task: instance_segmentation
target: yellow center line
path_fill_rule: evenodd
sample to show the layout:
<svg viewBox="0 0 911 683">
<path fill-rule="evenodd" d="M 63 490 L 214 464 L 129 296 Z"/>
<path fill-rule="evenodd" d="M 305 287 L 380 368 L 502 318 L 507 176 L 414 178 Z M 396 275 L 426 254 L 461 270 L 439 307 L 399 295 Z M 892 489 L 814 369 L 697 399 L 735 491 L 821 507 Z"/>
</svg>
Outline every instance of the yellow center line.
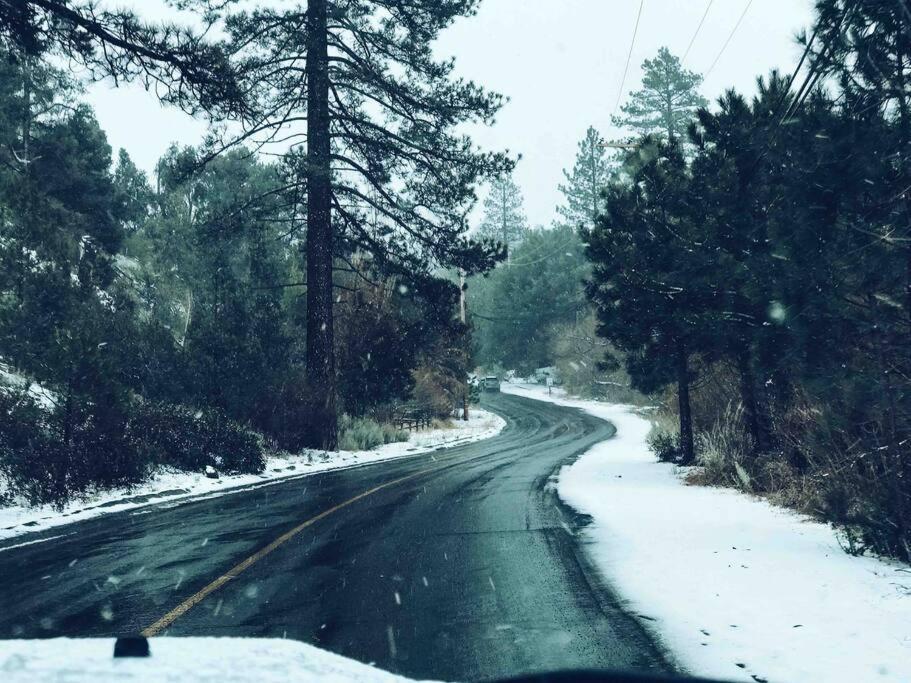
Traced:
<svg viewBox="0 0 911 683">
<path fill-rule="evenodd" d="M 238 576 L 247 569 L 268 555 L 308 527 L 341 509 L 384 489 L 424 474 L 433 472 L 443 468 L 439 466 L 420 471 L 373 487 L 312 517 L 289 530 L 255 553 L 247 558 L 182 602 L 155 622 L 141 631 L 141 635 L 148 637 L 156 636 L 181 616 L 201 602 L 208 596 Z"/>
</svg>

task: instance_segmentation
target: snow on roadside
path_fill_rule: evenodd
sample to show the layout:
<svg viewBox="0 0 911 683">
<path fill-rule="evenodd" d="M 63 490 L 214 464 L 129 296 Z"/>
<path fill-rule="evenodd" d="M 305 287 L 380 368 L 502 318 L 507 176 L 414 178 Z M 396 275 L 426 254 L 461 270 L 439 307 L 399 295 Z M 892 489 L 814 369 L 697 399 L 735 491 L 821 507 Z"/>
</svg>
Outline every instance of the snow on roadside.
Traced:
<svg viewBox="0 0 911 683">
<path fill-rule="evenodd" d="M 151 480 L 128 491 L 118 490 L 99 492 L 82 501 L 74 501 L 58 512 L 50 506 L 30 507 L 19 505 L 0 507 L 0 540 L 106 514 L 153 504 L 220 495 L 276 483 L 289 478 L 420 454 L 446 447 L 452 447 L 492 437 L 499 433 L 506 424 L 501 417 L 482 409 L 473 408 L 468 422 L 454 421 L 452 427 L 412 432 L 408 441 L 388 444 L 369 451 L 341 451 L 337 452 L 307 451 L 296 455 L 287 454 L 267 457 L 265 470 L 262 474 L 225 475 L 215 479 L 206 478 L 203 474 L 164 469 L 156 473 Z M 0 553 L 11 546 L 0 547 Z"/>
<path fill-rule="evenodd" d="M 411 680 L 291 639 L 189 637 L 151 639 L 149 658 L 113 659 L 114 638 L 18 640 L 0 641 L 0 670 L 6 683 L 34 683 L 66 681 L 70 683 L 103 683 L 107 681 L 155 683 L 179 681 L 183 683 L 248 681 L 283 683 L 287 681 L 322 681 L 330 683 L 403 683 Z"/>
<path fill-rule="evenodd" d="M 616 425 L 617 435 L 593 448 L 559 473 L 558 495 L 573 508 L 593 518 L 583 537 L 598 568 L 628 602 L 630 611 L 646 618 L 644 624 L 692 674 L 735 680 L 782 683 L 911 682 L 911 566 L 872 557 L 852 557 L 842 552 L 832 528 L 732 490 L 685 485 L 674 466 L 658 463 L 644 441 L 652 425 L 632 407 L 566 398 L 560 391 L 549 397 L 542 387 L 504 385 L 502 391 L 583 409 Z"/>
<path fill-rule="evenodd" d="M 10 388 L 21 391 L 24 390 L 45 409 L 49 409 L 55 406 L 57 401 L 56 395 L 50 390 L 37 383 L 30 380 L 24 376 L 13 371 L 11 367 L 3 361 L 2 357 L 0 357 L 0 391 Z"/>
</svg>

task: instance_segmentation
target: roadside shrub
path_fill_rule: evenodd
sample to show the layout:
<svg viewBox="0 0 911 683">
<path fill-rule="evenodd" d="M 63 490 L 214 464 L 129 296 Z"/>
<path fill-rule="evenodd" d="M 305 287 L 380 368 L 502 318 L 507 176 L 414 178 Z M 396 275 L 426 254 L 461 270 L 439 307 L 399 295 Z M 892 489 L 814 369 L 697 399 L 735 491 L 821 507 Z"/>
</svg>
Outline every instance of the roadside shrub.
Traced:
<svg viewBox="0 0 911 683">
<path fill-rule="evenodd" d="M 93 403 L 79 397 L 70 397 L 66 404 L 49 409 L 41 406 L 29 395 L 18 392 L 0 391 L 0 471 L 8 490 L 7 497 L 19 495 L 32 505 L 49 504 L 59 507 L 91 490 L 133 486 L 148 475 L 148 467 L 135 443 L 126 432 L 126 419 L 115 400 L 105 405 Z"/>
<path fill-rule="evenodd" d="M 228 418 L 221 412 L 213 409 L 202 411 L 179 405 L 139 401 L 136 407 L 129 427 L 134 439 L 142 445 L 148 459 L 152 464 L 170 466 L 187 471 L 202 471 L 208 464 L 226 473 L 260 473 L 266 467 L 262 447 L 254 433 Z"/>
<path fill-rule="evenodd" d="M 274 447 L 290 452 L 298 452 L 306 446 L 308 435 L 313 432 L 313 421 L 316 414 L 314 404 L 315 398 L 303 378 L 296 374 L 283 381 L 274 400 L 269 402 L 269 412 L 258 414 L 255 425 L 263 431 Z"/>
<path fill-rule="evenodd" d="M 660 462 L 679 464 L 682 459 L 682 451 L 679 436 L 663 430 L 653 430 L 649 435 L 647 439 L 647 443 Z"/>
<path fill-rule="evenodd" d="M 733 485 L 752 491 L 751 477 L 746 467 L 750 455 L 753 451 L 753 443 L 743 426 L 743 407 L 738 403 L 729 402 L 713 423 L 710 428 L 696 435 L 697 453 L 696 462 L 702 469 L 703 483 L 715 485 Z"/>
<path fill-rule="evenodd" d="M 414 401 L 420 405 L 425 406 L 432 412 L 433 416 L 442 419 L 451 417 L 457 405 L 461 405 L 463 393 L 465 389 L 464 383 L 451 372 L 449 368 L 435 366 L 428 363 L 423 363 L 411 373 L 414 383 L 412 394 Z"/>
<path fill-rule="evenodd" d="M 911 485 L 907 482 L 911 471 L 911 447 L 906 443 L 897 447 L 841 455 L 838 461 L 813 476 L 815 496 L 814 511 L 831 522 L 838 532 L 844 549 L 853 554 L 861 554 L 869 550 L 907 560 L 911 559 Z"/>
<path fill-rule="evenodd" d="M 215 466 L 222 471 L 229 473 L 261 473 L 265 468 L 265 461 L 262 447 L 256 434 L 226 417 L 217 411 L 208 411 L 202 416 L 203 431 L 208 441 L 208 445 L 215 461 Z"/>
<path fill-rule="evenodd" d="M 23 392 L 0 391 L 0 469 L 10 496 L 21 495 L 30 504 L 56 503 L 61 506 L 69 497 L 67 485 L 67 464 L 70 459 L 55 445 L 48 416 L 34 400 Z"/>
<path fill-rule="evenodd" d="M 667 410 L 662 409 L 651 414 L 652 427 L 647 438 L 647 444 L 651 451 L 655 454 L 659 461 L 668 463 L 679 464 L 682 459 L 682 450 L 679 435 L 679 425 L 675 415 Z"/>
<path fill-rule="evenodd" d="M 259 473 L 265 468 L 263 450 L 257 435 L 216 411 L 195 411 L 184 406 L 138 401 L 133 405 L 118 402 L 116 395 L 107 397 L 104 404 L 73 396 L 61 405 L 46 408 L 25 392 L 2 390 L 0 394 L 0 473 L 4 486 L 0 488 L 0 497 L 8 501 L 20 497 L 30 505 L 50 504 L 59 507 L 92 491 L 133 486 L 145 480 L 154 466 L 167 465 L 186 471 L 200 471 L 209 464 L 226 473 Z"/>
<path fill-rule="evenodd" d="M 393 425 L 377 422 L 369 418 L 353 418 L 347 415 L 342 415 L 339 421 L 339 449 L 352 451 L 363 450 L 369 450 L 378 446 L 395 442 L 403 442 L 409 440 L 407 431 L 397 429 Z"/>
</svg>

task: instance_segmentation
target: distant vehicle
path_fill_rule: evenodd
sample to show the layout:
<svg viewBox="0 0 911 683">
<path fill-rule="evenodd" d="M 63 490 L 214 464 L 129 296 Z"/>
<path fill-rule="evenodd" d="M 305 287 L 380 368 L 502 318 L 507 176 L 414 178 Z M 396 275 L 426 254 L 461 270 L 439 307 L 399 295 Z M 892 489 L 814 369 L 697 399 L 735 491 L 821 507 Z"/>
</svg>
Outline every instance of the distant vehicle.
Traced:
<svg viewBox="0 0 911 683">
<path fill-rule="evenodd" d="M 486 391 L 500 391 L 500 379 L 496 376 L 485 376 L 482 381 L 482 388 Z"/>
</svg>

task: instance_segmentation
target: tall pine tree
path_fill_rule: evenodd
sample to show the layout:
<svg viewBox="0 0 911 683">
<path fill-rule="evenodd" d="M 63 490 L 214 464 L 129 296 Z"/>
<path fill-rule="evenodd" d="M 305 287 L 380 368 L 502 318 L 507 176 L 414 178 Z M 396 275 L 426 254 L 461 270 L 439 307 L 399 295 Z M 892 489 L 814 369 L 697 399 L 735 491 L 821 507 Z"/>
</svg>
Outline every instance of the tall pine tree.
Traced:
<svg viewBox="0 0 911 683">
<path fill-rule="evenodd" d="M 579 143 L 575 161 L 572 172 L 562 171 L 567 183 L 558 186 L 565 199 L 565 204 L 557 208 L 565 224 L 575 227 L 591 228 L 603 208 L 602 194 L 608 184 L 611 168 L 605 152 L 605 141 L 593 127 L 589 127 L 584 137 Z"/>
<path fill-rule="evenodd" d="M 709 268 L 711 262 L 699 249 L 699 227 L 692 219 L 692 208 L 688 198 L 689 173 L 680 145 L 646 137 L 635 155 L 643 157 L 633 173 L 632 183 L 613 183 L 606 194 L 606 212 L 588 234 L 586 252 L 594 267 L 587 292 L 596 307 L 599 321 L 598 332 L 625 355 L 626 368 L 634 387 L 646 393 L 651 393 L 672 382 L 677 386 L 680 427 L 680 461 L 688 463 L 694 459 L 693 428 L 690 401 L 692 374 L 691 358 L 704 347 L 704 319 L 713 291 Z"/>
<path fill-rule="evenodd" d="M 520 242 L 528 229 L 527 220 L 525 216 L 521 191 L 509 175 L 504 175 L 493 180 L 490 185 L 489 192 L 484 202 L 484 211 L 482 220 L 478 231 L 481 236 L 500 243 L 508 250 L 510 246 Z"/>
<path fill-rule="evenodd" d="M 227 5 L 226 25 L 235 46 L 236 59 L 244 65 L 245 88 L 256 108 L 256 116 L 246 118 L 243 139 L 252 144 L 278 140 L 295 145 L 286 156 L 290 186 L 306 203 L 307 373 L 311 392 L 317 397 L 312 445 L 334 449 L 337 441 L 336 389 L 333 324 L 333 258 L 345 258 L 356 250 L 372 255 L 373 263 L 387 272 L 421 276 L 440 266 L 455 266 L 470 272 L 490 267 L 500 254 L 494 246 L 471 243 L 466 237 L 467 215 L 475 200 L 474 187 L 483 178 L 507 171 L 511 165 L 504 155 L 482 153 L 457 127 L 467 121 L 490 123 L 502 100 L 471 83 L 453 77 L 453 61 L 436 59 L 431 48 L 437 35 L 459 17 L 472 13 L 478 0 L 397 2 L 390 0 L 312 0 L 303 8 L 238 11 Z"/>
<path fill-rule="evenodd" d="M 642 88 L 630 94 L 629 101 L 621 106 L 622 116 L 613 116 L 612 120 L 615 126 L 632 131 L 637 137 L 646 134 L 662 136 L 666 139 L 680 139 L 685 135 L 687 127 L 698 109 L 709 104 L 698 92 L 703 77 L 684 68 L 679 59 L 663 46 L 655 58 L 645 60 L 642 65 L 643 73 Z"/>
</svg>

